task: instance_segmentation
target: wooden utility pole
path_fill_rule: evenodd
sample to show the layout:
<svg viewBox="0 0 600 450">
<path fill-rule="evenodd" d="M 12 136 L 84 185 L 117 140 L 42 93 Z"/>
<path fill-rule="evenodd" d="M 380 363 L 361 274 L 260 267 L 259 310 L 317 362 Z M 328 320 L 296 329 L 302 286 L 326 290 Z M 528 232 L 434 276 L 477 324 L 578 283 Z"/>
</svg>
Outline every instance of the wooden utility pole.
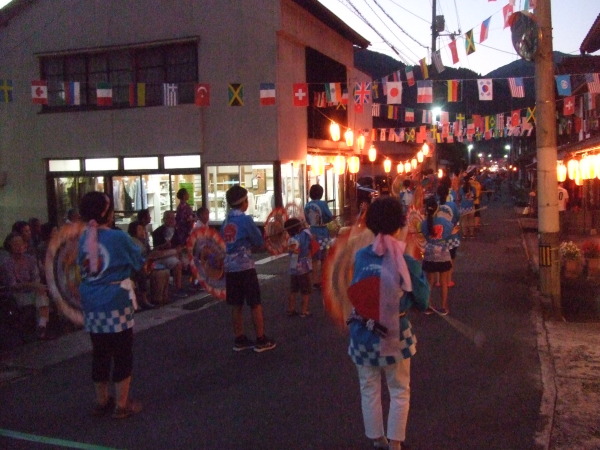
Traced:
<svg viewBox="0 0 600 450">
<path fill-rule="evenodd" d="M 436 15 L 437 17 L 436 8 L 436 4 L 437 0 L 433 0 L 432 3 L 432 19 L 431 23 L 432 35 L 432 48 L 431 52 L 432 58 L 436 50 L 436 44 L 438 33 L 437 28 Z"/>
<path fill-rule="evenodd" d="M 560 271 L 560 259 L 558 254 L 559 236 L 557 164 L 556 113 L 554 87 L 555 83 L 554 74 L 552 44 L 551 0 L 538 0 L 536 4 L 535 17 L 541 30 L 539 44 L 539 49 L 535 57 L 536 116 L 537 172 L 538 226 L 540 265 L 540 291 L 551 298 L 553 314 L 556 318 L 561 317 Z"/>
</svg>

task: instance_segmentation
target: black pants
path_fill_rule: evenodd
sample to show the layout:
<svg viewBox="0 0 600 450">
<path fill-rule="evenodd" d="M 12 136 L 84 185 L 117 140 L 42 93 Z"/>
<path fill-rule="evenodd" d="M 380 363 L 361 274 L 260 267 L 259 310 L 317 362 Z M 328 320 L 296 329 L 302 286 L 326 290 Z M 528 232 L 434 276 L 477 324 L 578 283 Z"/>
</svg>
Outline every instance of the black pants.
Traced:
<svg viewBox="0 0 600 450">
<path fill-rule="evenodd" d="M 133 329 L 131 328 L 118 333 L 90 333 L 93 348 L 92 363 L 92 379 L 95 383 L 106 382 L 110 381 L 111 364 L 113 366 L 112 381 L 119 382 L 131 376 L 133 360 Z"/>
</svg>

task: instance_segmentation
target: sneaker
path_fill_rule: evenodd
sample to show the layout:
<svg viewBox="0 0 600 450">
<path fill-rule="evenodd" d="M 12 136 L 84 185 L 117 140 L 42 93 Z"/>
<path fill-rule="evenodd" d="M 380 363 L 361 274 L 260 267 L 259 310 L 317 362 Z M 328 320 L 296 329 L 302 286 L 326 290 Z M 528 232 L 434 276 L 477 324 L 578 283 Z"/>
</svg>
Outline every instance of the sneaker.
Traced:
<svg viewBox="0 0 600 450">
<path fill-rule="evenodd" d="M 93 417 L 102 417 L 107 415 L 112 411 L 115 409 L 115 401 L 113 397 L 109 397 L 106 403 L 102 405 L 97 403 L 91 413 Z"/>
<path fill-rule="evenodd" d="M 426 315 L 430 315 L 435 313 L 435 311 L 432 307 L 428 307 L 424 312 Z"/>
<path fill-rule="evenodd" d="M 439 308 L 437 311 L 438 314 L 442 316 L 445 316 L 449 314 L 449 311 L 444 308 Z"/>
<path fill-rule="evenodd" d="M 233 351 L 237 351 L 237 352 L 254 348 L 254 342 L 249 339 L 244 335 L 235 338 L 234 342 Z"/>
<path fill-rule="evenodd" d="M 117 406 L 114 410 L 112 417 L 114 419 L 124 419 L 138 413 L 142 410 L 142 406 L 139 402 L 132 400 L 128 400 L 128 401 L 125 407 L 121 408 Z"/>
<path fill-rule="evenodd" d="M 275 341 L 271 339 L 264 335 L 260 338 L 257 338 L 256 344 L 254 346 L 254 351 L 259 353 L 262 352 L 270 350 L 276 347 L 276 345 Z"/>
</svg>

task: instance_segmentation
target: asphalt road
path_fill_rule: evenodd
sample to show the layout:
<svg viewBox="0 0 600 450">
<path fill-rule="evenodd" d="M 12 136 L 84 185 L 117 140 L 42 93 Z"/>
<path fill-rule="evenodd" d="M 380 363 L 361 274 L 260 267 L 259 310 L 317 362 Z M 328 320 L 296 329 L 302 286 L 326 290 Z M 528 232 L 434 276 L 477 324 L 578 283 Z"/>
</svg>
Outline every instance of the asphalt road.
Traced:
<svg viewBox="0 0 600 450">
<path fill-rule="evenodd" d="M 91 356 L 87 352 L 29 372 L 20 378 L 0 384 L 0 448 L 9 449 L 88 448 L 181 449 L 368 449 L 372 445 L 364 436 L 356 371 L 347 354 L 347 335 L 332 324 L 323 309 L 319 290 L 312 295 L 312 318 L 288 318 L 285 313 L 288 284 L 286 257 L 258 266 L 264 302 L 267 334 L 278 341 L 274 351 L 233 353 L 229 307 L 220 302 L 198 301 L 206 307 L 189 311 L 135 332 L 133 396 L 146 405 L 140 414 L 124 421 L 89 417 L 94 395 L 90 375 Z M 535 331 L 530 316 L 533 305 L 528 293 L 534 279 L 528 274 L 527 261 L 521 246 L 519 229 L 511 206 L 498 203 L 483 211 L 484 229 L 476 239 L 465 241 L 459 249 L 454 278 L 457 284 L 450 292 L 451 315 L 447 318 L 411 313 L 412 324 L 418 338 L 417 353 L 412 361 L 412 393 L 407 443 L 414 449 L 532 449 L 539 423 L 542 386 Z M 473 342 L 473 333 L 486 338 L 480 347 Z M 249 317 L 246 324 L 249 336 L 254 337 Z M 190 302 L 183 301 L 170 308 L 180 308 Z M 439 296 L 438 290 L 434 291 L 434 305 Z M 83 346 L 88 336 L 80 333 Z"/>
</svg>

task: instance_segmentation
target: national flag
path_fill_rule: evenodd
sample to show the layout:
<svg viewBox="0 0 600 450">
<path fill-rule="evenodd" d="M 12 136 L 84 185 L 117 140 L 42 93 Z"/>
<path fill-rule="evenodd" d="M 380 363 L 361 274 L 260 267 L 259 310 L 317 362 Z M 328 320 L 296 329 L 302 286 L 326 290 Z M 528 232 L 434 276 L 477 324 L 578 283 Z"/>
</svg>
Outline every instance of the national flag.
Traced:
<svg viewBox="0 0 600 450">
<path fill-rule="evenodd" d="M 276 94 L 275 87 L 275 83 L 260 83 L 259 93 L 260 97 L 260 105 L 264 106 L 273 105 L 275 104 Z"/>
<path fill-rule="evenodd" d="M 519 126 L 520 122 L 520 110 L 513 110 L 511 113 L 511 120 L 510 124 L 514 127 Z"/>
<path fill-rule="evenodd" d="M 417 103 L 432 103 L 433 99 L 432 82 L 431 80 L 421 80 L 417 82 Z"/>
<path fill-rule="evenodd" d="M 325 90 L 327 98 L 327 103 L 339 103 L 341 99 L 341 83 L 325 83 Z"/>
<path fill-rule="evenodd" d="M 596 109 L 596 94 L 591 93 L 587 92 L 589 93 L 584 93 L 584 103 L 586 107 L 586 110 L 590 111 Z"/>
<path fill-rule="evenodd" d="M 65 104 L 70 105 L 81 105 L 80 82 L 64 82 L 63 86 L 64 92 L 64 98 Z"/>
<path fill-rule="evenodd" d="M 324 91 L 315 92 L 313 94 L 313 106 L 317 107 L 318 108 L 324 108 L 328 105 L 327 104 L 326 96 Z"/>
<path fill-rule="evenodd" d="M 440 114 L 440 123 L 443 125 L 447 125 L 449 122 L 449 112 L 445 111 L 441 111 Z"/>
<path fill-rule="evenodd" d="M 374 99 L 378 99 L 380 96 L 380 90 L 381 84 L 378 80 L 374 80 L 372 83 L 372 98 Z"/>
<path fill-rule="evenodd" d="M 344 108 L 345 110 L 345 106 L 348 104 L 348 91 L 346 88 L 342 88 L 342 93 L 340 103 Z"/>
<path fill-rule="evenodd" d="M 6 79 L 0 79 L 0 102 L 7 103 L 13 101 L 13 81 Z"/>
<path fill-rule="evenodd" d="M 531 122 L 535 123 L 536 121 L 535 113 L 536 107 L 531 108 L 529 107 L 528 107 L 526 112 L 526 116 L 525 121 L 527 123 Z"/>
<path fill-rule="evenodd" d="M 414 122 L 415 119 L 414 114 L 414 109 L 410 108 L 406 108 L 405 111 L 405 122 Z"/>
<path fill-rule="evenodd" d="M 442 62 L 441 57 L 440 50 L 436 50 L 432 55 L 432 60 L 438 74 L 443 72 L 445 68 Z"/>
<path fill-rule="evenodd" d="M 460 96 L 460 88 L 461 84 L 460 80 L 448 80 L 447 84 L 448 88 L 448 102 L 458 102 L 461 97 Z"/>
<path fill-rule="evenodd" d="M 41 80 L 32 81 L 31 92 L 32 96 L 32 100 L 34 104 L 48 104 L 48 94 L 47 81 Z"/>
<path fill-rule="evenodd" d="M 431 110 L 423 110 L 422 115 L 422 123 L 428 124 L 432 124 L 433 122 L 433 115 Z"/>
<path fill-rule="evenodd" d="M 371 82 L 356 82 L 355 87 L 354 96 L 356 104 L 365 104 L 370 102 L 371 96 Z"/>
<path fill-rule="evenodd" d="M 410 67 L 407 66 L 406 69 L 406 75 L 408 86 L 414 86 L 415 82 L 414 74 L 412 66 Z"/>
<path fill-rule="evenodd" d="M 571 84 L 570 75 L 556 75 L 555 78 L 557 87 L 557 91 L 558 95 L 563 96 L 570 96 L 572 91 L 571 90 Z"/>
<path fill-rule="evenodd" d="M 472 114 L 472 118 L 475 128 L 479 130 L 480 131 L 482 131 L 484 127 L 484 123 L 483 116 L 474 114 L 473 116 Z"/>
<path fill-rule="evenodd" d="M 381 104 L 377 103 L 373 103 L 371 109 L 371 113 L 372 117 L 378 117 L 380 116 Z"/>
<path fill-rule="evenodd" d="M 482 22 L 480 32 L 480 38 L 479 42 L 481 43 L 485 41 L 486 40 L 488 36 L 489 26 L 491 18 L 491 16 Z"/>
<path fill-rule="evenodd" d="M 163 83 L 163 106 L 177 106 L 179 102 L 178 95 L 178 85 L 173 83 Z"/>
<path fill-rule="evenodd" d="M 402 82 L 399 81 L 387 82 L 387 104 L 402 104 Z"/>
<path fill-rule="evenodd" d="M 426 62 L 426 58 L 423 58 L 419 61 L 423 78 L 424 79 L 428 79 L 429 77 L 428 71 L 428 67 Z"/>
<path fill-rule="evenodd" d="M 504 25 L 504 29 L 510 26 L 511 19 L 510 21 L 510 19 L 513 13 L 513 6 L 509 3 L 503 7 Z"/>
<path fill-rule="evenodd" d="M 294 106 L 302 107 L 309 106 L 308 93 L 308 83 L 293 83 L 293 102 Z"/>
<path fill-rule="evenodd" d="M 136 106 L 141 107 L 146 106 L 146 83 L 130 83 L 129 88 L 129 103 L 132 108 Z"/>
<path fill-rule="evenodd" d="M 525 96 L 524 89 L 524 85 L 523 78 L 521 77 L 516 77 L 512 78 L 509 78 L 509 85 L 511 93 L 511 96 L 517 98 L 522 98 Z"/>
<path fill-rule="evenodd" d="M 354 112 L 362 114 L 364 112 L 364 108 L 363 104 L 354 103 Z"/>
<path fill-rule="evenodd" d="M 600 93 L 600 83 L 599 74 L 597 73 L 587 73 L 589 74 L 585 74 L 585 77 L 588 88 L 589 93 Z"/>
<path fill-rule="evenodd" d="M 505 122 L 505 118 L 504 113 L 500 113 L 496 115 L 496 129 L 498 130 L 502 130 L 504 129 L 506 125 Z"/>
<path fill-rule="evenodd" d="M 206 83 L 195 83 L 195 105 L 200 106 L 210 106 L 210 84 Z"/>
<path fill-rule="evenodd" d="M 473 37 L 473 29 L 472 29 L 465 34 L 465 46 L 466 54 L 469 55 L 474 52 L 475 52 L 475 45 Z"/>
<path fill-rule="evenodd" d="M 457 45 L 456 40 L 452 39 L 452 40 L 448 45 L 450 49 L 452 57 L 452 62 L 453 64 L 457 64 L 459 61 L 459 59 L 457 49 Z"/>
<path fill-rule="evenodd" d="M 478 86 L 479 98 L 480 101 L 489 101 L 493 100 L 493 90 L 492 79 L 478 79 L 477 82 Z"/>
<path fill-rule="evenodd" d="M 112 85 L 107 82 L 98 82 L 96 88 L 97 106 L 112 106 Z"/>
<path fill-rule="evenodd" d="M 568 96 L 570 97 L 565 97 L 563 100 L 563 114 L 564 116 L 573 115 L 575 112 L 575 97 L 573 96 Z"/>
<path fill-rule="evenodd" d="M 397 111 L 398 107 L 392 105 L 388 105 L 388 119 L 397 119 Z"/>
<path fill-rule="evenodd" d="M 467 122 L 467 128 L 466 126 L 467 134 L 471 135 L 475 133 L 475 126 L 474 119 L 468 119 Z"/>
<path fill-rule="evenodd" d="M 244 94 L 243 88 L 243 84 L 237 83 L 230 83 L 228 86 L 228 106 L 244 106 L 243 94 Z"/>
</svg>

